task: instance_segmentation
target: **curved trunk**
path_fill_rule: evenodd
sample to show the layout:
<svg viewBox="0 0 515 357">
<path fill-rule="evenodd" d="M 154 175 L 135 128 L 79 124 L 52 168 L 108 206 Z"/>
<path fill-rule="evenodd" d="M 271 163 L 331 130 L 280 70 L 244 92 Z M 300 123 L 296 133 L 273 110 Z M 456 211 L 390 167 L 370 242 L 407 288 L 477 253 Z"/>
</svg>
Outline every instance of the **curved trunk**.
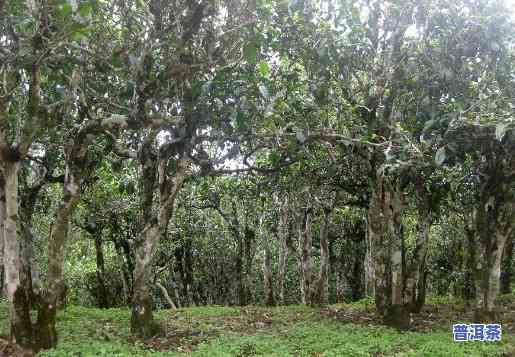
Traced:
<svg viewBox="0 0 515 357">
<path fill-rule="evenodd" d="M 175 163 L 177 170 L 174 177 L 168 177 L 168 160 L 160 160 L 158 168 L 159 188 L 159 206 L 157 218 L 154 216 L 152 208 L 153 202 L 155 166 L 151 155 L 145 150 L 143 159 L 142 184 L 143 191 L 142 200 L 145 221 L 148 222 L 139 237 L 135 252 L 135 259 L 131 322 L 131 332 L 141 337 L 146 338 L 153 336 L 158 326 L 153 321 L 153 305 L 150 287 L 153 280 L 152 267 L 158 245 L 161 238 L 167 235 L 168 224 L 172 214 L 175 199 L 184 182 L 189 162 L 182 159 Z M 151 151 L 150 141 L 143 148 Z"/>
<path fill-rule="evenodd" d="M 161 291 L 165 299 L 172 309 L 175 310 L 177 309 L 176 305 L 170 297 L 167 290 L 166 289 L 163 285 L 158 282 L 157 281 L 156 285 Z"/>
<path fill-rule="evenodd" d="M 50 234 L 48 242 L 48 269 L 46 283 L 41 294 L 40 307 L 38 311 L 36 337 L 36 342 L 38 347 L 43 349 L 54 348 L 57 344 L 56 315 L 59 299 L 64 293 L 66 289 L 64 281 L 64 276 L 65 244 L 68 238 L 69 226 L 70 221 L 73 211 L 80 196 L 80 184 L 79 175 L 75 172 L 78 168 L 67 166 L 65 182 L 63 188 L 64 193 L 62 202 L 59 206 Z"/>
</svg>

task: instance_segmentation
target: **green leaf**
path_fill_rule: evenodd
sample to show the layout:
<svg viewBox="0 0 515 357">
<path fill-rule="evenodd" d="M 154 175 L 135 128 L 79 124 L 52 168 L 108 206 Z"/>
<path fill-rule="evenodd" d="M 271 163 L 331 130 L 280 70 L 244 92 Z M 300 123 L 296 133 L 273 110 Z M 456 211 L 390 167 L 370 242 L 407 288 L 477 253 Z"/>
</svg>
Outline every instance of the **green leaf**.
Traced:
<svg viewBox="0 0 515 357">
<path fill-rule="evenodd" d="M 259 71 L 262 76 L 266 77 L 270 73 L 270 69 L 269 64 L 265 61 L 261 61 L 259 65 Z"/>
<path fill-rule="evenodd" d="M 274 151 L 272 152 L 270 152 L 269 157 L 270 162 L 272 166 L 276 166 L 280 161 L 280 154 Z"/>
<path fill-rule="evenodd" d="M 84 17 L 89 16 L 92 10 L 92 5 L 90 2 L 86 2 L 81 4 L 78 10 L 78 13 L 79 15 Z"/>
<path fill-rule="evenodd" d="M 71 4 L 67 3 L 64 3 L 64 4 L 60 6 L 59 11 L 59 15 L 64 18 L 65 17 L 69 16 L 72 12 L 72 8 Z"/>
<path fill-rule="evenodd" d="M 258 48 L 255 43 L 248 43 L 243 49 L 243 55 L 247 62 L 251 64 L 256 64 L 257 62 Z"/>
<path fill-rule="evenodd" d="M 445 147 L 442 147 L 438 149 L 435 156 L 435 163 L 439 166 L 441 166 L 444 162 L 446 159 L 446 151 Z"/>
</svg>

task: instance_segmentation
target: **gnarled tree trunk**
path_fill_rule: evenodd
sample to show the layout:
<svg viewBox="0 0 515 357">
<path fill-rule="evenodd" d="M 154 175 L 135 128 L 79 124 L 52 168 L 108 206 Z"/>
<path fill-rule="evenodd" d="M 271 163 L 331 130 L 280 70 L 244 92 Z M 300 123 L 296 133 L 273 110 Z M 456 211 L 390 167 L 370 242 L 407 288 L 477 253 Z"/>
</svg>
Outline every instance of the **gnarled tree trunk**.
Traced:
<svg viewBox="0 0 515 357">
<path fill-rule="evenodd" d="M 44 287 L 42 290 L 40 300 L 40 306 L 38 311 L 36 341 L 38 348 L 46 349 L 55 347 L 57 343 L 56 318 L 58 301 L 60 297 L 66 289 L 64 277 L 65 245 L 68 237 L 70 220 L 81 193 L 81 180 L 83 177 L 83 161 L 85 153 L 77 147 L 71 147 L 69 152 L 64 154 L 67 158 L 65 178 L 63 188 L 63 200 L 59 206 L 50 234 L 48 242 L 48 271 Z"/>
<path fill-rule="evenodd" d="M 152 212 L 154 181 L 156 174 L 153 158 L 150 154 L 151 146 L 148 140 L 144 148 L 142 178 L 144 221 L 147 222 L 140 236 L 136 246 L 131 321 L 131 332 L 143 338 L 151 337 L 156 331 L 157 327 L 153 319 L 153 305 L 150 287 L 153 280 L 152 267 L 158 245 L 161 238 L 166 236 L 168 225 L 172 212 L 175 199 L 185 180 L 189 162 L 183 158 L 176 162 L 176 171 L 173 177 L 168 177 L 168 158 L 160 158 L 158 170 L 159 186 L 159 205 L 157 218 Z"/>
<path fill-rule="evenodd" d="M 371 250 L 374 254 L 375 288 L 375 298 L 377 311 L 383 316 L 385 324 L 400 328 L 408 328 L 410 321 L 409 310 L 404 304 L 403 288 L 402 259 L 402 232 L 400 224 L 400 220 L 402 209 L 402 204 L 400 193 L 386 177 L 378 174 L 372 193 L 368 213 L 368 234 L 371 245 Z"/>
</svg>

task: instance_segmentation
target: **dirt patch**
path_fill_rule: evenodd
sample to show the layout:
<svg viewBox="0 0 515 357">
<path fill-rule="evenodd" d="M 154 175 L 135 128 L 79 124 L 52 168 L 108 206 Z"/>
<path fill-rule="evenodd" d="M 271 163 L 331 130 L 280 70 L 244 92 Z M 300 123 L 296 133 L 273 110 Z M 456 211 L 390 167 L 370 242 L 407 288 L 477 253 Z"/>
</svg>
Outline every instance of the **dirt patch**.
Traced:
<svg viewBox="0 0 515 357">
<path fill-rule="evenodd" d="M 131 336 L 129 340 L 132 344 L 137 345 L 146 349 L 154 351 L 167 352 L 167 351 L 190 352 L 194 351 L 199 344 L 207 340 L 216 336 L 217 334 L 211 331 L 189 330 L 181 330 L 168 328 L 161 334 L 145 340 L 141 340 Z"/>
<path fill-rule="evenodd" d="M 6 339 L 2 337 L 0 337 L 0 357 L 32 357 L 35 355 L 32 351 L 25 349 L 18 345 L 12 343 Z"/>
<path fill-rule="evenodd" d="M 165 352 L 167 351 L 190 352 L 194 351 L 200 343 L 207 341 L 225 333 L 229 332 L 240 334 L 251 335 L 270 328 L 275 322 L 271 312 L 250 308 L 242 308 L 240 315 L 225 316 L 179 317 L 177 316 L 171 317 L 163 323 L 162 333 L 150 339 L 144 340 L 132 338 L 131 343 L 150 350 Z"/>
</svg>

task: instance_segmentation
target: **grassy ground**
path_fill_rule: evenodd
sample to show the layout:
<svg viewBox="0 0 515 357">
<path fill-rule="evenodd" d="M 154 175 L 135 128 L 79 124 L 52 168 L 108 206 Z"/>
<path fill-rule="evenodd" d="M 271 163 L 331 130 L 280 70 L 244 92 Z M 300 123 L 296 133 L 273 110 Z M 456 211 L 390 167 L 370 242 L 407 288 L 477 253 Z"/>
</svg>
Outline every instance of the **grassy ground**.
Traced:
<svg viewBox="0 0 515 357">
<path fill-rule="evenodd" d="M 182 309 L 176 312 L 167 310 L 157 312 L 156 317 L 164 328 L 162 335 L 147 341 L 140 341 L 131 337 L 128 329 L 130 313 L 125 309 L 102 310 L 80 307 L 70 307 L 58 315 L 60 342 L 57 349 L 38 354 L 45 357 L 70 356 L 254 356 L 515 356 L 515 336 L 503 324 L 503 341 L 499 343 L 473 342 L 454 343 L 452 339 L 451 326 L 455 318 L 468 323 L 468 317 L 461 310 L 459 304 L 452 304 L 445 301 L 430 301 L 425 311 L 417 320 L 414 331 L 400 332 L 380 326 L 374 314 L 371 302 L 366 300 L 353 304 L 332 306 L 325 309 L 315 309 L 299 306 L 269 308 L 259 307 L 237 308 L 214 306 Z M 0 304 L 0 334 L 6 334 L 6 315 L 5 304 Z"/>
</svg>

